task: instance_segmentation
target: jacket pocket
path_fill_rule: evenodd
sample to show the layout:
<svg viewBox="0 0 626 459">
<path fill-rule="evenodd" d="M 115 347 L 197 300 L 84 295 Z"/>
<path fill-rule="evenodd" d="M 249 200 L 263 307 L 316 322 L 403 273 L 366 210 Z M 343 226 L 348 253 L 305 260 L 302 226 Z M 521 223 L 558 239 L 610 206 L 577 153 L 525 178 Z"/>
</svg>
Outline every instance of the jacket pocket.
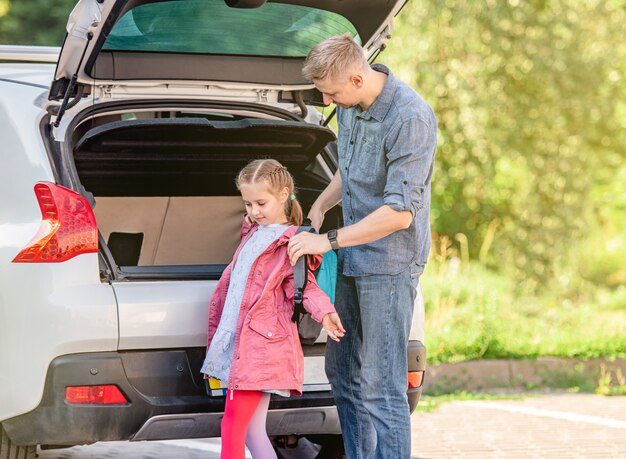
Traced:
<svg viewBox="0 0 626 459">
<path fill-rule="evenodd" d="M 257 318 L 253 318 L 250 320 L 249 327 L 252 330 L 265 338 L 270 341 L 277 341 L 285 338 L 287 334 L 282 328 L 275 317 L 271 320 L 265 320 Z"/>
</svg>

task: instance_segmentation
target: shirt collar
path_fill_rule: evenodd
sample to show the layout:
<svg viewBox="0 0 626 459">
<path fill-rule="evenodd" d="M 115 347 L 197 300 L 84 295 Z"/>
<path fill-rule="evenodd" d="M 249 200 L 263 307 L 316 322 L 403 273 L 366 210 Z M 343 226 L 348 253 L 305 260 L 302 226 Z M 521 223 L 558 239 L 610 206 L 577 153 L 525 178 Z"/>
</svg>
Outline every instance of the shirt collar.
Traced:
<svg viewBox="0 0 626 459">
<path fill-rule="evenodd" d="M 397 85 L 396 79 L 388 67 L 382 64 L 374 64 L 370 66 L 373 70 L 385 73 L 388 77 L 383 88 L 383 89 L 374 102 L 369 108 L 358 115 L 364 119 L 368 119 L 373 118 L 380 122 L 384 119 L 391 105 Z"/>
</svg>

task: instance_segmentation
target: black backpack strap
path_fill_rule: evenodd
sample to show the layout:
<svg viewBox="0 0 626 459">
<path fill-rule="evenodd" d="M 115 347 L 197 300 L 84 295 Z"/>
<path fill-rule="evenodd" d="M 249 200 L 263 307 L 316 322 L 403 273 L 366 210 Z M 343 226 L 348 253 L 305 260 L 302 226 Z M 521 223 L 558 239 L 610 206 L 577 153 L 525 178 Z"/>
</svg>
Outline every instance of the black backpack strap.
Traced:
<svg viewBox="0 0 626 459">
<path fill-rule="evenodd" d="M 306 312 L 303 306 L 303 296 L 305 287 L 306 287 L 308 275 L 308 255 L 302 255 L 297 261 L 293 268 L 294 274 L 294 312 L 291 319 L 294 322 L 298 322 L 300 315 L 306 313 Z M 301 226 L 297 229 L 296 234 L 303 232 L 309 232 L 316 233 L 316 231 L 311 225 L 304 225 L 306 226 Z"/>
</svg>

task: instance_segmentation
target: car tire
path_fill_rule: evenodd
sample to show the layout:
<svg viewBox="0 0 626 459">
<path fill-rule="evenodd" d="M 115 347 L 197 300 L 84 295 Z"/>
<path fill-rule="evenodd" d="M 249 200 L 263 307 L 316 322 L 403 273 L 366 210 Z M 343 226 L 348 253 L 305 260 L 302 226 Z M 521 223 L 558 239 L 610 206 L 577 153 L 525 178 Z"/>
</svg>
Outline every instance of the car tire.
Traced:
<svg viewBox="0 0 626 459">
<path fill-rule="evenodd" d="M 12 443 L 5 431 L 4 428 L 0 427 L 0 459 L 34 459 L 37 457 L 36 452 L 36 446 L 31 445 L 27 446 L 16 445 Z"/>
</svg>

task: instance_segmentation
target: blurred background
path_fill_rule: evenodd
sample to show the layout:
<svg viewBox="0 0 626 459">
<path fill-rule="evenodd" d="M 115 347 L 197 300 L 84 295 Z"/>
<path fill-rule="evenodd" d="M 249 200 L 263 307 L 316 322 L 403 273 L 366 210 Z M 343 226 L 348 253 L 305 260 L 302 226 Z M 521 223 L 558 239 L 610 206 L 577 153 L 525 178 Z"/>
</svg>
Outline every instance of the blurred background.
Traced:
<svg viewBox="0 0 626 459">
<path fill-rule="evenodd" d="M 397 19 L 393 39 L 376 61 L 388 64 L 396 75 L 411 85 L 433 106 L 439 125 L 439 141 L 433 185 L 433 251 L 422 282 L 426 304 L 426 339 L 430 364 L 492 358 L 577 357 L 626 357 L 626 28 L 626 0 L 412 0 L 405 7 Z M 65 23 L 76 0 L 0 0 L 0 44 L 62 45 Z"/>
<path fill-rule="evenodd" d="M 626 2 L 610 0 L 475 0 L 422 0 L 410 2 L 399 16 L 396 32 L 381 60 L 388 63 L 400 78 L 410 83 L 432 104 L 439 123 L 439 145 L 433 187 L 433 252 L 422 283 L 427 309 L 426 331 L 430 362 L 491 358 L 519 358 L 546 355 L 565 357 L 626 356 L 626 27 Z"/>
</svg>

